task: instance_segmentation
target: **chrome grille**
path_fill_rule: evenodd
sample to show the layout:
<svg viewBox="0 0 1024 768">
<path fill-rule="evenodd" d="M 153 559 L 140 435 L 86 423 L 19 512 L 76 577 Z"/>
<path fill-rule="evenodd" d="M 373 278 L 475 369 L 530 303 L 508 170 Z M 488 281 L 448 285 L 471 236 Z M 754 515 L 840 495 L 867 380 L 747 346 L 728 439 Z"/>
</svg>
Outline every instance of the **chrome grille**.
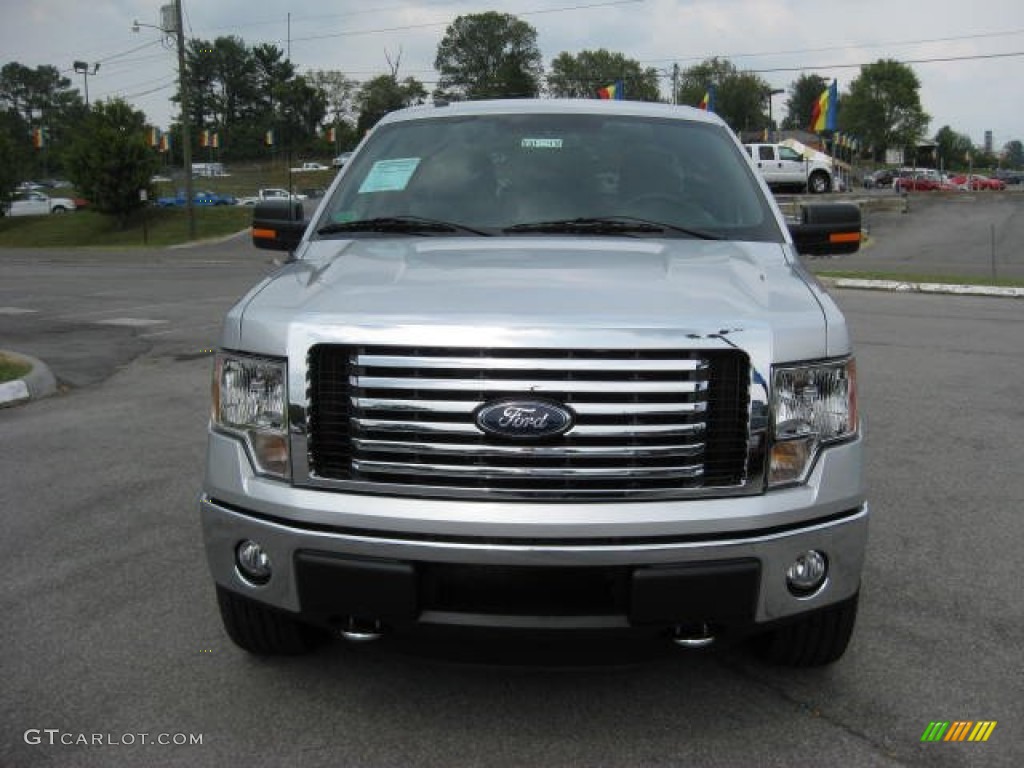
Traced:
<svg viewBox="0 0 1024 768">
<path fill-rule="evenodd" d="M 620 497 L 651 491 L 736 488 L 746 479 L 749 382 L 749 362 L 739 351 L 486 349 L 317 345 L 310 349 L 308 375 L 308 462 L 312 479 L 358 482 L 364 491 L 380 485 L 433 495 L 499 492 L 533 498 Z M 486 434 L 476 426 L 475 413 L 484 404 L 509 398 L 549 400 L 568 407 L 575 413 L 575 425 L 562 436 L 525 443 Z"/>
</svg>

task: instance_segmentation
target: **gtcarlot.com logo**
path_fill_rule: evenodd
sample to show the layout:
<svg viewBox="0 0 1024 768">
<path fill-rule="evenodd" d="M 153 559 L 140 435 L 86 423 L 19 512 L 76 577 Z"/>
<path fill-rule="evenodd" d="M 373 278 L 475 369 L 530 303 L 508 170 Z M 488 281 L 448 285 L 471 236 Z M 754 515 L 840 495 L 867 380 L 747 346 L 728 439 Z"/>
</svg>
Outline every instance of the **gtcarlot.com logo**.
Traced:
<svg viewBox="0 0 1024 768">
<path fill-rule="evenodd" d="M 997 724 L 997 721 L 931 721 L 920 738 L 922 742 L 987 742 Z"/>
<path fill-rule="evenodd" d="M 72 732 L 49 728 L 45 729 L 27 729 L 23 735 L 25 743 L 30 745 L 99 746 L 122 746 L 145 745 L 172 746 L 194 746 L 203 744 L 203 734 L 131 732 L 119 733 L 94 733 Z"/>
</svg>

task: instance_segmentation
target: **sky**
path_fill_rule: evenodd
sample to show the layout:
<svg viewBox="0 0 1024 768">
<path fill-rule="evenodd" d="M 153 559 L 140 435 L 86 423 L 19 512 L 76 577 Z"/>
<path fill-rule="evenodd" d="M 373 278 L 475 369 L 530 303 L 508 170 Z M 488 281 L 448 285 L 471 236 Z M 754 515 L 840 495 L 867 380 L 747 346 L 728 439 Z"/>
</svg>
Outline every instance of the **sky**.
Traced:
<svg viewBox="0 0 1024 768">
<path fill-rule="evenodd" d="M 756 72 L 774 88 L 788 89 L 803 72 L 837 80 L 841 92 L 859 73 L 859 66 L 885 57 L 908 63 L 920 79 L 922 108 L 930 115 L 929 137 L 946 125 L 982 146 L 985 132 L 991 130 L 996 150 L 1012 139 L 1024 141 L 1024 3 L 1019 0 L 619 0 L 343 0 L 295 3 L 284 0 L 183 0 L 186 35 L 207 40 L 234 34 L 250 45 L 269 42 L 289 51 L 298 70 L 338 70 L 359 81 L 389 72 L 389 60 L 399 64 L 399 77 L 414 76 L 432 90 L 437 75 L 432 64 L 447 25 L 460 15 L 492 11 L 511 14 L 533 25 L 546 68 L 559 53 L 606 48 L 660 71 L 666 100 L 673 64 L 685 68 L 713 56 L 727 58 L 740 69 Z M 151 122 L 166 129 L 176 108 L 170 101 L 176 76 L 176 56 L 159 31 L 161 0 L 0 0 L 0 64 L 55 65 L 84 93 L 86 77 L 73 71 L 74 60 L 101 66 L 88 80 L 89 101 L 121 96 L 145 113 Z M 773 117 L 784 117 L 786 94 L 773 100 Z M 138 33 L 130 29 L 136 19 L 142 26 Z"/>
</svg>

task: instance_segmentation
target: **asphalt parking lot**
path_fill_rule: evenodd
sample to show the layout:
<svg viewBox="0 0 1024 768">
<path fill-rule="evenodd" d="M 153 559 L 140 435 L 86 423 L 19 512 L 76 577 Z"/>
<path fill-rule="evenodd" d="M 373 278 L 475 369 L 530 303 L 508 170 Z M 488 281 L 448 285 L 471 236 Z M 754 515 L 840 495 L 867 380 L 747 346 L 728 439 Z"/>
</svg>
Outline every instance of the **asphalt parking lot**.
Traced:
<svg viewBox="0 0 1024 768">
<path fill-rule="evenodd" d="M 203 470 L 210 362 L 224 310 L 275 265 L 241 238 L 180 250 L 69 253 L 0 250 L 0 344 L 45 359 L 63 384 L 57 396 L 0 411 L 0 554 L 7 575 L 0 584 L 0 668 L 0 766 L 494 766 L 788 766 L 813 762 L 844 766 L 1016 766 L 1024 763 L 1024 604 L 1020 599 L 1024 447 L 1020 373 L 1024 365 L 1024 304 L 1019 300 L 842 291 L 837 294 L 857 346 L 872 522 L 858 628 L 847 656 L 828 669 L 795 672 L 759 665 L 738 647 L 689 654 L 664 645 L 593 642 L 454 645 L 441 639 L 394 640 L 363 647 L 339 643 L 303 659 L 256 660 L 234 648 L 221 629 L 202 549 L 195 502 Z M 970 270 L 988 257 L 969 244 L 993 222 L 1001 235 L 997 267 L 1021 267 L 1019 197 L 945 212 L 931 200 L 892 220 L 868 222 L 875 242 L 864 254 L 828 268 L 903 261 Z M 987 743 L 921 743 L 930 721 L 997 721 Z"/>
</svg>

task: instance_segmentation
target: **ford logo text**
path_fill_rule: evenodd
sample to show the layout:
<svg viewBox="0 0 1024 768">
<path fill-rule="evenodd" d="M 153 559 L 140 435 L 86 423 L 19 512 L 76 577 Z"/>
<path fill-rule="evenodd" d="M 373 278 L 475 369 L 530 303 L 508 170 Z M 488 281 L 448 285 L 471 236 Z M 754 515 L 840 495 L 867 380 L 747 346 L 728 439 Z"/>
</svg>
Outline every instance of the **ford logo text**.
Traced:
<svg viewBox="0 0 1024 768">
<path fill-rule="evenodd" d="M 476 413 L 476 425 L 486 433 L 501 437 L 516 439 L 526 439 L 550 437 L 562 434 L 570 429 L 574 423 L 573 413 L 568 409 L 555 403 L 537 400 L 506 400 L 483 405 Z"/>
</svg>

